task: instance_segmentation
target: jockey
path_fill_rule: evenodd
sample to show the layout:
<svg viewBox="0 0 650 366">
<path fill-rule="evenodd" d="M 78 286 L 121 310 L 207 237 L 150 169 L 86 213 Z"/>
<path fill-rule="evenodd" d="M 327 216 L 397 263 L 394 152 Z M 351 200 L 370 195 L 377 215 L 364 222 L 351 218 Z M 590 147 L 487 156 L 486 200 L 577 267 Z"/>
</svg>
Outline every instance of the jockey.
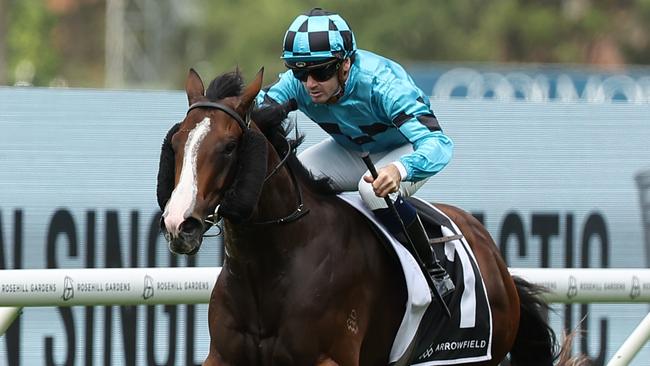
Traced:
<svg viewBox="0 0 650 366">
<path fill-rule="evenodd" d="M 268 113 L 285 118 L 290 111 L 298 109 L 315 122 L 331 136 L 325 140 L 308 148 L 298 156 L 300 160 L 315 176 L 329 176 L 336 189 L 343 191 L 358 191 L 365 203 L 396 238 L 404 244 L 406 240 L 399 221 L 388 208 L 383 197 L 389 196 L 394 202 L 418 255 L 432 277 L 441 296 L 453 291 L 454 285 L 442 267 L 438 265 L 424 229 L 414 207 L 401 198 L 415 193 L 428 179 L 446 166 L 452 157 L 453 142 L 443 132 L 430 107 L 429 99 L 400 65 L 393 61 L 370 52 L 356 48 L 355 37 L 345 20 L 338 14 L 315 8 L 297 17 L 286 32 L 282 57 L 288 70 L 279 76 L 279 80 L 257 96 L 258 114 Z M 373 179 L 360 157 L 360 153 L 368 153 L 379 168 L 377 179 Z"/>
</svg>

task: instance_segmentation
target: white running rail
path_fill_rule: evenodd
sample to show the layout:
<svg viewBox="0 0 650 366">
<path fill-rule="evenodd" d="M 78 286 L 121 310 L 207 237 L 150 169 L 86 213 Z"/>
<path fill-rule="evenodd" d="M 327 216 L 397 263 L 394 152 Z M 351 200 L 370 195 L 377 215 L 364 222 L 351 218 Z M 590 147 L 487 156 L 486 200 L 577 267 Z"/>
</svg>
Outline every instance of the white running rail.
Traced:
<svg viewBox="0 0 650 366">
<path fill-rule="evenodd" d="M 177 267 L 173 268 L 128 268 L 0 270 L 0 336 L 4 333 L 18 315 L 23 307 L 48 306 L 140 305 L 208 303 L 211 291 L 220 272 L 221 267 Z M 650 303 L 650 269 L 597 269 L 555 268 L 551 269 L 511 268 L 510 272 L 531 282 L 545 287 L 550 291 L 542 296 L 547 303 Z M 641 323 L 611 360 L 608 366 L 626 365 L 650 338 L 650 313 Z"/>
</svg>

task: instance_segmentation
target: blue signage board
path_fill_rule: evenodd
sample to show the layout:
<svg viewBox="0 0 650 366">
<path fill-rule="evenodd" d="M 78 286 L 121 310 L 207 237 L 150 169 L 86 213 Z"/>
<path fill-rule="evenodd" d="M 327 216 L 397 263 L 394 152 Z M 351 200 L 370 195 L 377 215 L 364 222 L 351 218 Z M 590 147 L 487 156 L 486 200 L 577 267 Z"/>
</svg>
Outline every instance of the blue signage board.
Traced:
<svg viewBox="0 0 650 366">
<path fill-rule="evenodd" d="M 436 98 L 432 99 L 432 107 L 446 133 L 455 141 L 455 153 L 450 165 L 418 191 L 419 198 L 452 204 L 473 213 L 487 226 L 511 267 L 650 268 L 650 178 L 650 133 L 650 107 L 649 103 Z M 155 197 L 156 176 L 161 142 L 167 130 L 184 116 L 188 103 L 183 92 L 76 90 L 70 89 L 0 88 L 0 269 L 47 268 L 217 266 L 221 263 L 220 239 L 209 239 L 194 258 L 172 256 L 159 232 L 159 212 Z M 144 307 L 27 308 L 0 342 L 0 365 L 149 365 L 200 365 L 208 351 L 207 305 Z M 603 365 L 648 311 L 648 305 L 628 304 L 557 305 L 550 317 L 556 331 L 580 326 L 586 331 L 574 346 Z M 300 114 L 293 116 L 307 138 L 301 149 L 323 139 L 326 134 Z M 632 365 L 650 365 L 650 346 L 645 346 Z"/>
</svg>

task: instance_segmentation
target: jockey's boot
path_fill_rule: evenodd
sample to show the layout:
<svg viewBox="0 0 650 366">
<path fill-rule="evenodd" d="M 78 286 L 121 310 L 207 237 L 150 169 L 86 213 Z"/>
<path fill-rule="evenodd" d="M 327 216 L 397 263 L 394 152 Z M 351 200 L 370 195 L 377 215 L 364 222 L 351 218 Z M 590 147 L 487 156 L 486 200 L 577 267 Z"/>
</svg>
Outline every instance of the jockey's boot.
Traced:
<svg viewBox="0 0 650 366">
<path fill-rule="evenodd" d="M 394 201 L 394 207 L 398 214 L 399 218 L 388 208 L 377 209 L 373 211 L 378 218 L 387 228 L 400 243 L 406 247 L 415 259 L 420 258 L 423 266 L 427 271 L 431 277 L 438 293 L 443 296 L 453 291 L 455 287 L 448 274 L 439 262 L 429 242 L 429 239 L 415 208 L 400 195 Z M 409 237 L 413 244 L 416 253 L 412 253 L 412 248 L 406 235 Z M 406 228 L 406 233 L 402 230 Z"/>
<path fill-rule="evenodd" d="M 454 291 L 455 287 L 449 275 L 439 261 L 429 242 L 429 238 L 419 217 L 416 215 L 415 219 L 410 223 L 406 225 L 407 232 L 415 248 L 419 257 L 422 261 L 425 268 L 433 280 L 433 282 L 440 295 L 443 297 Z M 399 238 L 398 240 L 404 239 L 406 242 L 406 238 Z"/>
</svg>

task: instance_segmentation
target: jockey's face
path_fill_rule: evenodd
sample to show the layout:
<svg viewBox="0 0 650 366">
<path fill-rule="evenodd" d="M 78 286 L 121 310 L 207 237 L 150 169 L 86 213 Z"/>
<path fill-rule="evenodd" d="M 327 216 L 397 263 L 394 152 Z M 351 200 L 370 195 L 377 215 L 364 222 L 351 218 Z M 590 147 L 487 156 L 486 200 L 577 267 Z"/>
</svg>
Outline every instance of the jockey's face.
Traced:
<svg viewBox="0 0 650 366">
<path fill-rule="evenodd" d="M 323 81 L 318 81 L 310 74 L 308 75 L 307 80 L 302 82 L 303 85 L 314 103 L 323 104 L 327 102 L 335 95 L 339 92 L 341 85 L 337 76 L 338 72 L 342 73 L 343 80 L 347 80 L 349 73 L 351 63 L 349 58 L 342 62 L 340 70 L 336 73 L 334 73 L 330 79 Z"/>
</svg>

